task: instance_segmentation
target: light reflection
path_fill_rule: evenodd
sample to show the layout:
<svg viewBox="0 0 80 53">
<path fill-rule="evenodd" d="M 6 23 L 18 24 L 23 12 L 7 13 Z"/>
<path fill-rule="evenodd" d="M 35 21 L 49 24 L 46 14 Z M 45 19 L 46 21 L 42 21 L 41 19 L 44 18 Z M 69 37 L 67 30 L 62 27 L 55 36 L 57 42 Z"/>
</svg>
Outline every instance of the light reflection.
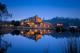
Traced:
<svg viewBox="0 0 80 53">
<path fill-rule="evenodd" d="M 50 32 L 50 30 L 48 30 L 42 29 L 44 30 L 38 29 L 31 29 L 28 31 L 24 30 L 26 31 L 22 30 L 24 31 L 20 31 L 21 35 L 27 36 L 30 37 L 35 36 L 34 40 L 39 40 L 42 36 L 42 35 L 51 33 Z"/>
</svg>

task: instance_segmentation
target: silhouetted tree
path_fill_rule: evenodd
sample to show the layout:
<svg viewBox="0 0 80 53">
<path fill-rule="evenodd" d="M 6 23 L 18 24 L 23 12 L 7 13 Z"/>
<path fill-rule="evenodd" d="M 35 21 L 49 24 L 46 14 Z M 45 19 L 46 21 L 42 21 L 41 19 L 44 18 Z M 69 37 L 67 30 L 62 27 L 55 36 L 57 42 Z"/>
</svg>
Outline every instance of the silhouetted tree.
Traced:
<svg viewBox="0 0 80 53">
<path fill-rule="evenodd" d="M 11 24 L 15 26 L 19 26 L 20 25 L 20 21 L 17 21 L 13 20 L 12 19 Z"/>
<path fill-rule="evenodd" d="M 5 4 L 0 3 L 0 21 L 5 20 L 5 22 L 7 18 L 8 19 L 10 17 L 12 17 L 12 15 L 8 13 L 7 8 Z"/>
</svg>

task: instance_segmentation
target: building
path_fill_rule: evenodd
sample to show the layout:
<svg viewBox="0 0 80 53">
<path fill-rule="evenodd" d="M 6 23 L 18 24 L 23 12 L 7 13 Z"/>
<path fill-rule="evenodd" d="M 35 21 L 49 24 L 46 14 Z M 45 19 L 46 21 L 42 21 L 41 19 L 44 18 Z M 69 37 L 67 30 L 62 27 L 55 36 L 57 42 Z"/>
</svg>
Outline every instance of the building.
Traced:
<svg viewBox="0 0 80 53">
<path fill-rule="evenodd" d="M 41 24 L 39 23 L 42 23 L 42 19 L 37 16 L 33 16 L 35 17 L 31 17 L 27 19 L 21 20 L 21 25 L 23 26 L 25 26 L 29 25 L 31 27 L 36 27 Z"/>
<path fill-rule="evenodd" d="M 39 18 L 36 14 L 36 16 L 28 18 L 29 19 L 25 19 L 21 21 L 21 26 L 27 26 L 28 25 L 33 28 L 49 28 L 53 25 L 51 23 L 43 22 L 41 18 Z"/>
</svg>

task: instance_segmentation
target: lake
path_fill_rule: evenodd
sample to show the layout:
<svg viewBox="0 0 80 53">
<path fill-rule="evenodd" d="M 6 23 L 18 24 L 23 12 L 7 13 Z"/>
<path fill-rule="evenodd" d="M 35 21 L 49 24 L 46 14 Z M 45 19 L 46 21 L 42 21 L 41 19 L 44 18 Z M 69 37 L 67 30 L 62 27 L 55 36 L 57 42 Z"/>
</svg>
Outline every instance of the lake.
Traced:
<svg viewBox="0 0 80 53">
<path fill-rule="evenodd" d="M 36 34 L 29 36 L 26 34 L 27 35 L 23 34 L 20 34 L 24 32 L 22 32 L 18 34 L 14 34 L 17 32 L 13 33 L 14 32 L 11 33 L 7 32 L 9 33 L 2 34 L 1 39 L 5 41 L 10 44 L 9 48 L 7 45 L 7 49 L 3 52 L 8 53 L 80 53 L 80 34 L 78 33 L 67 33 L 69 32 L 59 33 L 46 34 L 42 34 L 42 36 L 40 33 L 36 35 Z"/>
</svg>

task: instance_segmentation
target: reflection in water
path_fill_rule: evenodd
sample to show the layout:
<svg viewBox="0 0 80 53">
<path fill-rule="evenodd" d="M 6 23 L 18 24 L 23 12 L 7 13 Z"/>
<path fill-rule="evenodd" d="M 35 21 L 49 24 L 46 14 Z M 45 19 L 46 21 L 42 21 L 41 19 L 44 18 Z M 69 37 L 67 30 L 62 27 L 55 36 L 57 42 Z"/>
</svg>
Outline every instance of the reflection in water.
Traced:
<svg viewBox="0 0 80 53">
<path fill-rule="evenodd" d="M 20 35 L 30 38 L 32 38 L 37 41 L 39 39 L 43 36 L 42 35 L 51 33 L 51 31 L 49 30 L 42 29 L 44 30 L 42 30 L 38 29 L 40 30 L 34 29 L 27 30 L 29 29 L 25 30 L 15 30 L 10 33 L 13 35 Z"/>
<path fill-rule="evenodd" d="M 34 53 L 38 53 L 40 52 L 39 51 L 43 51 L 39 53 L 79 53 L 80 53 L 80 42 L 79 44 L 80 40 L 79 34 L 80 35 L 79 33 L 72 34 L 67 32 L 59 33 L 54 33 L 54 31 L 50 30 L 46 30 L 42 29 L 44 30 L 36 29 L 32 29 L 28 30 L 29 29 L 25 30 L 12 30 L 11 32 L 11 30 L 1 34 L 5 34 L 6 35 L 8 33 L 12 34 L 13 36 L 10 37 L 14 37 L 15 35 L 18 36 L 16 35 L 21 35 L 21 38 L 22 36 L 27 38 L 25 39 L 26 38 L 24 38 L 25 40 L 23 42 L 19 44 L 20 46 L 21 44 L 25 46 L 21 46 L 22 50 L 21 48 L 22 52 L 20 53 L 24 52 L 22 53 L 27 53 L 28 50 L 29 53 L 36 52 Z M 14 53 L 18 52 L 17 53 L 21 50 L 16 51 L 16 48 L 15 50 L 13 46 L 16 46 L 14 47 L 18 48 L 17 44 L 19 43 L 17 43 L 18 38 L 17 38 L 15 42 L 16 42 L 15 45 L 13 42 L 12 48 L 13 48 L 11 51 L 10 47 L 8 51 L 10 53 L 12 50 L 12 53 L 16 52 Z M 34 41 L 36 42 L 31 44 L 30 42 L 27 41 L 29 41 L 31 40 L 26 41 L 26 40 L 28 37 L 28 39 L 36 40 Z M 46 36 L 46 41 L 45 39 L 44 41 L 45 38 L 42 38 L 46 35 L 49 35 L 47 36 L 49 37 Z M 39 46 L 42 44 L 43 44 L 43 47 Z M 30 44 L 31 45 L 27 46 L 28 44 L 29 42 Z M 6 37 L 8 36 L 4 36 L 2 37 Z M 11 40 L 14 40 L 12 39 L 8 38 Z M 22 38 L 18 39 L 21 40 L 21 39 Z M 27 42 L 26 45 L 25 42 Z M 29 51 L 30 48 L 31 51 Z M 21 47 L 19 46 L 19 47 L 19 48 Z M 37 51 L 35 51 L 36 49 Z M 38 46 L 35 46 L 36 45 Z M 40 49 L 41 48 L 43 49 Z"/>
<path fill-rule="evenodd" d="M 38 29 L 40 30 L 34 29 L 31 30 L 31 29 L 28 31 L 20 31 L 21 35 L 27 36 L 30 37 L 35 36 L 34 39 L 35 40 L 37 40 L 41 38 L 43 34 L 47 34 L 50 33 L 50 30 L 46 30 L 45 29 L 43 30 L 42 30 Z"/>
<path fill-rule="evenodd" d="M 0 38 L 0 53 L 5 53 L 7 50 L 9 46 L 10 48 L 11 44 L 10 44 L 6 41 L 5 41 Z"/>
<path fill-rule="evenodd" d="M 78 44 L 80 43 L 76 42 L 80 39 L 78 38 L 73 37 L 72 39 L 72 37 L 68 39 L 68 44 L 67 51 L 68 49 L 67 53 L 80 53 L 79 49 L 80 51 L 80 48 L 78 48 Z"/>
</svg>

